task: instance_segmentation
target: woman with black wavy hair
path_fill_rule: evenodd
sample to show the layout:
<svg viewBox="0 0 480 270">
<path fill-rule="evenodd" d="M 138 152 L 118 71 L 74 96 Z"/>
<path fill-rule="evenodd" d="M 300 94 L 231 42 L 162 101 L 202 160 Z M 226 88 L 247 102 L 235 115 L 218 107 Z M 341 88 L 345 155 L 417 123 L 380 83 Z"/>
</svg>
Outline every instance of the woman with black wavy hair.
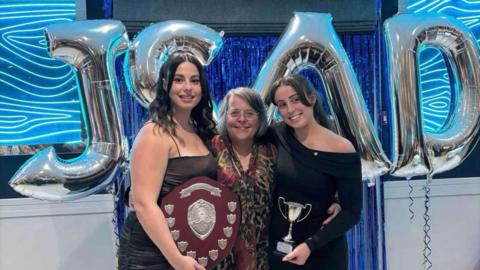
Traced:
<svg viewBox="0 0 480 270">
<path fill-rule="evenodd" d="M 216 159 L 211 153 L 211 141 L 215 133 L 215 125 L 212 114 L 213 108 L 209 92 L 207 79 L 202 65 L 191 55 L 184 53 L 172 55 L 162 67 L 156 91 L 156 98 L 150 105 L 151 120 L 144 125 L 136 137 L 131 156 L 131 171 L 132 183 L 131 190 L 135 212 L 130 212 L 123 227 L 120 240 L 118 269 L 177 269 L 194 270 L 205 269 L 192 258 L 181 254 L 177 248 L 171 235 L 165 218 L 159 206 L 161 198 L 167 194 L 174 188 L 190 178 L 198 176 L 205 176 L 216 178 Z"/>
</svg>

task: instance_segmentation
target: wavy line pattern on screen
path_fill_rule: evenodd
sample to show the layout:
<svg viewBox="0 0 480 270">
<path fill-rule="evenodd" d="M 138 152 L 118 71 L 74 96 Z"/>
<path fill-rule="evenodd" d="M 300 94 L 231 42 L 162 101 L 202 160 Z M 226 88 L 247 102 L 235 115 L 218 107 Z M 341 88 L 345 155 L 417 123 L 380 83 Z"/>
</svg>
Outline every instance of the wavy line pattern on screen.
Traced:
<svg viewBox="0 0 480 270">
<path fill-rule="evenodd" d="M 75 1 L 56 3 L 37 1 L 30 4 L 16 4 L 12 2 L 0 4 L 0 145 L 26 145 L 68 143 L 81 143 L 81 112 L 78 94 L 77 80 L 74 71 L 68 65 L 52 58 L 48 55 L 46 40 L 44 36 L 44 29 L 48 24 L 74 21 L 76 14 Z"/>
<path fill-rule="evenodd" d="M 452 95 L 453 79 L 446 66 L 442 56 L 438 50 L 431 48 L 427 48 L 420 53 L 420 83 L 421 87 L 424 128 L 425 132 L 435 132 L 441 129 L 447 120 L 455 99 Z M 452 16 L 463 22 L 474 34 L 479 45 L 480 39 L 480 1 L 468 0 L 422 0 L 418 1 L 406 1 L 406 8 L 409 13 L 414 13 L 429 12 L 440 13 Z"/>
</svg>

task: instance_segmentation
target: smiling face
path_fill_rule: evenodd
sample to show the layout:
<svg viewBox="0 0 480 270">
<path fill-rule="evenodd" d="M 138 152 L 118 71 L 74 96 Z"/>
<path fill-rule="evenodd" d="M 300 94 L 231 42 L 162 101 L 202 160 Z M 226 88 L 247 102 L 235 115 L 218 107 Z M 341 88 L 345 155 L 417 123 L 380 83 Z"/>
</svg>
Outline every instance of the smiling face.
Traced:
<svg viewBox="0 0 480 270">
<path fill-rule="evenodd" d="M 229 101 L 229 110 L 227 113 L 227 132 L 229 137 L 233 144 L 238 143 L 243 143 L 252 144 L 254 140 L 256 134 L 259 128 L 258 117 L 258 113 L 249 105 L 250 104 L 238 95 L 232 95 Z"/>
<path fill-rule="evenodd" d="M 288 85 L 280 85 L 277 89 L 275 93 L 274 100 L 279 112 L 283 119 L 286 124 L 295 129 L 304 127 L 310 124 L 314 119 L 313 106 L 307 106 L 303 104 L 299 95 L 295 89 Z M 313 105 L 315 102 L 315 95 L 311 95 L 309 100 Z"/>
<path fill-rule="evenodd" d="M 169 91 L 170 98 L 176 110 L 192 110 L 200 101 L 202 96 L 201 89 L 200 77 L 199 72 L 196 66 L 190 62 L 186 61 L 178 66 L 174 76 L 173 77 L 170 92 Z"/>
</svg>

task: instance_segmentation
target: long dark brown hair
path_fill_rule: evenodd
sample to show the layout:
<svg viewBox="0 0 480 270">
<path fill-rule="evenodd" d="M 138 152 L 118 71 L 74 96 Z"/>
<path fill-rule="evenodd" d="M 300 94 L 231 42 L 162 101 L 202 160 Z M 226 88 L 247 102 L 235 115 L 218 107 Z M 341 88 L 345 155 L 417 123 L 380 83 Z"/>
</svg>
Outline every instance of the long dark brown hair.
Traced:
<svg viewBox="0 0 480 270">
<path fill-rule="evenodd" d="M 176 71 L 179 65 L 185 62 L 189 62 L 195 65 L 198 70 L 202 96 L 200 102 L 193 109 L 190 117 L 198 135 L 206 146 L 211 150 L 211 140 L 216 133 L 216 124 L 213 119 L 213 107 L 209 91 L 207 77 L 203 67 L 196 58 L 186 53 L 177 53 L 171 55 L 167 61 L 163 65 L 160 71 L 159 78 L 156 89 L 156 96 L 149 106 L 149 110 L 152 122 L 156 123 L 159 127 L 163 128 L 164 132 L 176 137 L 176 131 L 175 133 L 176 124 L 173 120 L 173 107 L 169 93 L 171 88 Z M 166 90 L 164 87 L 166 84 Z"/>
</svg>

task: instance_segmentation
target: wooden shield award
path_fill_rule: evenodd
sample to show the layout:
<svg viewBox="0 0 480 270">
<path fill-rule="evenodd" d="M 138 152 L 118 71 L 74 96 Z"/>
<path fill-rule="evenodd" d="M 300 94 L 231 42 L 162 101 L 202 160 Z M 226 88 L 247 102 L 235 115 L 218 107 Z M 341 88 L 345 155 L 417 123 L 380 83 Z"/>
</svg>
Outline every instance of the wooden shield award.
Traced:
<svg viewBox="0 0 480 270">
<path fill-rule="evenodd" d="M 232 247 L 237 236 L 241 220 L 241 211 L 238 196 L 220 183 L 207 177 L 195 177 L 176 187 L 162 199 L 161 207 L 166 219 L 173 238 L 180 252 L 184 255 L 190 256 L 196 259 L 201 265 L 207 269 L 211 269 L 221 261 L 228 253 Z"/>
</svg>

